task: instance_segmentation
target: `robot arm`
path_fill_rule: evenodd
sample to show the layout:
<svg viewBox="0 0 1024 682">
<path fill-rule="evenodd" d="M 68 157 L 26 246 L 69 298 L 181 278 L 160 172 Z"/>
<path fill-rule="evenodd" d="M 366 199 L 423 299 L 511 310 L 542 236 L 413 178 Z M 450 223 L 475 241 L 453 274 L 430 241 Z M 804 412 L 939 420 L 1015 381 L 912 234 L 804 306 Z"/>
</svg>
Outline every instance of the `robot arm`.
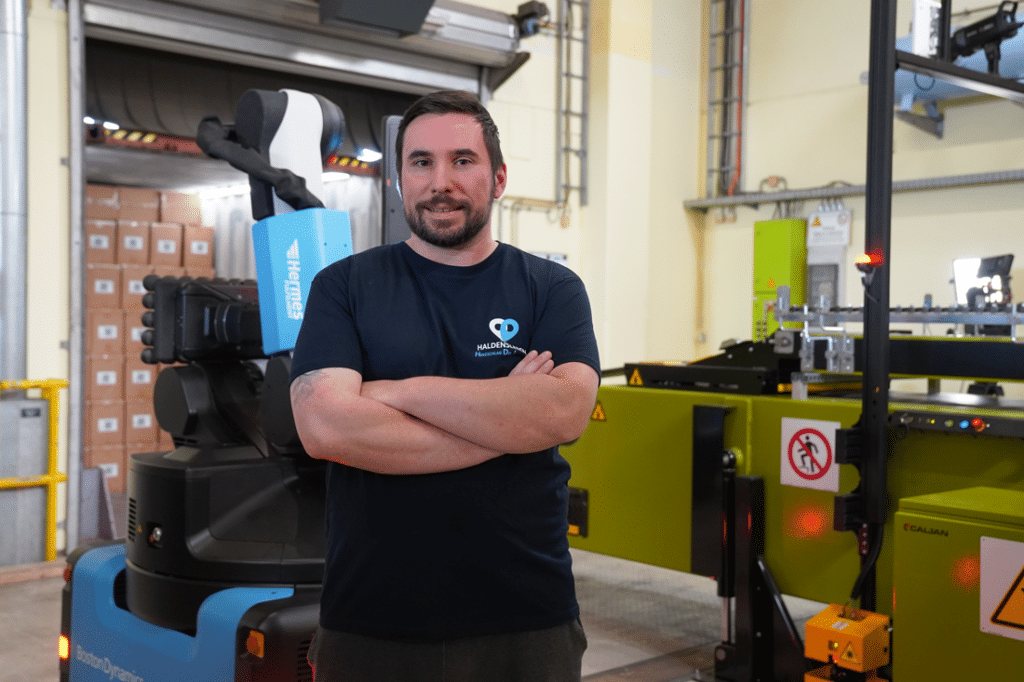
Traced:
<svg viewBox="0 0 1024 682">
<path fill-rule="evenodd" d="M 268 217 L 306 208 L 321 208 L 323 162 L 340 148 L 345 132 L 344 116 L 337 106 L 321 96 L 290 90 L 277 91 L 248 90 L 237 104 L 235 125 L 225 125 L 216 116 L 204 117 L 197 131 L 197 142 L 202 150 L 211 157 L 222 159 L 250 176 L 253 217 L 257 221 Z"/>
</svg>

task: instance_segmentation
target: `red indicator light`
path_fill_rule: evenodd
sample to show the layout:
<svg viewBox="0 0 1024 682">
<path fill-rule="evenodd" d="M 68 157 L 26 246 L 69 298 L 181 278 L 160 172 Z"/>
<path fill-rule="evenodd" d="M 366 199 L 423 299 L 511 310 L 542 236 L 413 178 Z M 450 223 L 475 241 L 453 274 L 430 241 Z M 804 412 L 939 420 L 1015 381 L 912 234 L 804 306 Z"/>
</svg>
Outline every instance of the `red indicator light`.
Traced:
<svg viewBox="0 0 1024 682">
<path fill-rule="evenodd" d="M 70 655 L 70 646 L 68 638 L 66 635 L 60 635 L 58 642 L 58 655 L 61 660 L 68 660 Z"/>
<path fill-rule="evenodd" d="M 66 583 L 70 583 L 72 578 L 72 568 L 70 564 L 65 566 L 63 573 L 63 576 Z"/>
<path fill-rule="evenodd" d="M 961 557 L 954 562 L 951 571 L 951 577 L 954 585 L 966 591 L 970 591 L 978 589 L 980 585 L 980 555 L 969 555 Z"/>
<path fill-rule="evenodd" d="M 786 529 L 788 535 L 801 539 L 818 538 L 823 536 L 830 527 L 830 518 L 828 513 L 822 508 L 814 506 L 806 506 L 795 510 L 789 517 Z"/>
<path fill-rule="evenodd" d="M 983 431 L 987 428 L 987 424 L 981 417 L 976 417 L 971 420 L 971 426 L 974 431 L 979 433 Z"/>
<path fill-rule="evenodd" d="M 879 266 L 883 263 L 882 255 L 878 253 L 872 253 L 870 254 L 861 254 L 855 258 L 855 264 L 858 266 Z"/>
</svg>

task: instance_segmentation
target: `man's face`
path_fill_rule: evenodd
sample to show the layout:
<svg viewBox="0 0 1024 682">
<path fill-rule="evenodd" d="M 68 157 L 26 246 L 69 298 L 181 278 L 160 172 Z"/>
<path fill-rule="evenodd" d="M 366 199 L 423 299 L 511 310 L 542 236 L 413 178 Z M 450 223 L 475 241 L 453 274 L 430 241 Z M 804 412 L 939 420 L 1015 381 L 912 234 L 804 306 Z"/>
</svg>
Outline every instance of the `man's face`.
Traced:
<svg viewBox="0 0 1024 682">
<path fill-rule="evenodd" d="M 506 171 L 504 166 L 495 173 L 491 172 L 489 156 L 484 143 L 481 126 L 470 114 L 422 115 L 411 122 L 405 130 L 401 176 L 401 191 L 406 218 L 413 233 L 423 241 L 442 248 L 456 248 L 470 242 L 489 226 L 492 201 L 503 193 L 506 182 Z"/>
</svg>

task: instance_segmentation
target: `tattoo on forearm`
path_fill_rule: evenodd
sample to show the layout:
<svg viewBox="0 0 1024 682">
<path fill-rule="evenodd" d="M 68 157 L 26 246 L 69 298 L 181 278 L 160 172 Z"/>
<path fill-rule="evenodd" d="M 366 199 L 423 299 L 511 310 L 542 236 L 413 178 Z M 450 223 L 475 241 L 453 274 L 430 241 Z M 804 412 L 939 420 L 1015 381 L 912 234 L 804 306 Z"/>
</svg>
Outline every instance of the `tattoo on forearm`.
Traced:
<svg viewBox="0 0 1024 682">
<path fill-rule="evenodd" d="M 306 373 L 295 379 L 290 388 L 290 393 L 292 398 L 295 403 L 300 404 L 310 397 L 314 393 L 315 385 L 320 379 L 326 378 L 327 374 L 324 370 L 315 370 Z"/>
</svg>

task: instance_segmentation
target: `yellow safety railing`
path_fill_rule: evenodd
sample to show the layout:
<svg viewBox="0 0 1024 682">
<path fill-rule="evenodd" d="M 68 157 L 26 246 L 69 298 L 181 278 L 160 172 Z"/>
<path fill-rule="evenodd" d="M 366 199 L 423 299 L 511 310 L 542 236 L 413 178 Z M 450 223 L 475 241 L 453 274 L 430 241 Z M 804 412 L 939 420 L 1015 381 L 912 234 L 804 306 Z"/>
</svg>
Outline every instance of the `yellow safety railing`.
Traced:
<svg viewBox="0 0 1024 682">
<path fill-rule="evenodd" d="M 58 460 L 58 438 L 59 390 L 68 386 L 67 381 L 52 379 L 40 381 L 0 381 L 0 391 L 14 389 L 27 390 L 40 388 L 42 396 L 49 404 L 49 438 L 47 472 L 43 475 L 37 476 L 8 478 L 0 479 L 0 489 L 11 489 L 38 486 L 47 487 L 46 552 L 46 561 L 56 560 L 57 490 L 57 485 L 67 481 L 67 475 L 59 471 Z"/>
</svg>

